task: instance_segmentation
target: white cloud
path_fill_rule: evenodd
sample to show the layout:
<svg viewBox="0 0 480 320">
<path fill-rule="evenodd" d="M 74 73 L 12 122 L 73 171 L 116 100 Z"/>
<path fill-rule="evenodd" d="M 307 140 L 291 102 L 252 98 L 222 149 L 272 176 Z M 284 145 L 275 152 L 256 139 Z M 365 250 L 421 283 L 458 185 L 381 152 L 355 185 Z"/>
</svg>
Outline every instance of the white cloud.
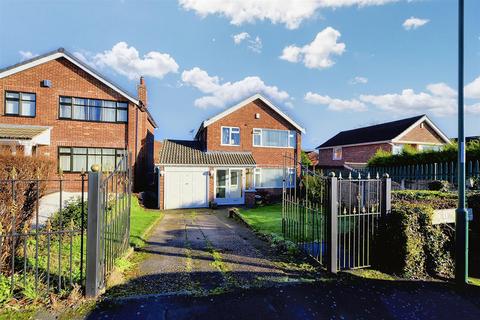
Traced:
<svg viewBox="0 0 480 320">
<path fill-rule="evenodd" d="M 261 21 L 268 20 L 272 23 L 277 24 L 283 24 L 289 29 L 297 29 L 303 20 L 314 17 L 318 9 L 325 8 L 335 9 L 335 8 L 356 6 L 361 7 L 387 4 L 399 0 L 314 0 L 302 1 L 280 0 L 266 0 L 262 1 L 256 0 L 241 0 L 236 1 L 216 0 L 179 0 L 179 4 L 185 9 L 195 11 L 199 16 L 204 17 L 211 15 L 219 15 L 228 18 L 233 25 L 241 25 L 245 23 L 252 23 L 256 21 Z"/>
<path fill-rule="evenodd" d="M 261 53 L 262 48 L 263 46 L 261 38 L 257 35 L 253 40 L 249 33 L 245 32 L 240 33 L 232 36 L 234 43 L 237 45 L 241 44 L 243 41 L 247 41 L 248 43 L 247 45 L 248 49 L 256 53 Z"/>
<path fill-rule="evenodd" d="M 356 99 L 347 100 L 343 100 L 335 98 L 332 98 L 327 95 L 323 96 L 316 93 L 307 92 L 304 98 L 305 101 L 312 104 L 326 105 L 329 110 L 336 111 L 356 111 L 358 112 L 367 110 L 367 106 L 362 102 Z"/>
<path fill-rule="evenodd" d="M 341 35 L 340 32 L 331 27 L 327 27 L 316 35 L 315 39 L 309 44 L 300 47 L 293 45 L 288 46 L 284 48 L 280 59 L 295 63 L 302 61 L 307 68 L 312 68 L 321 69 L 330 67 L 335 64 L 331 57 L 333 55 L 342 55 L 345 50 L 345 43 L 336 42 Z"/>
<path fill-rule="evenodd" d="M 368 83 L 368 78 L 360 76 L 357 76 L 355 77 L 348 82 L 353 85 L 360 84 L 364 84 Z"/>
<path fill-rule="evenodd" d="M 257 93 L 263 93 L 271 99 L 278 102 L 282 102 L 288 104 L 291 100 L 288 93 L 279 89 L 275 86 L 269 86 L 264 83 L 262 79 L 256 76 L 251 76 L 235 82 L 227 82 L 221 83 L 220 78 L 216 76 L 211 76 L 205 71 L 195 66 L 193 69 L 183 71 L 182 76 L 182 80 L 185 84 L 193 86 L 206 95 L 200 98 L 195 100 L 194 105 L 200 108 L 216 107 L 221 108 L 246 98 Z"/>
<path fill-rule="evenodd" d="M 427 19 L 423 19 L 417 18 L 412 16 L 404 21 L 403 26 L 405 30 L 409 30 L 416 29 L 426 24 L 431 20 Z"/>
<path fill-rule="evenodd" d="M 443 116 L 455 114 L 457 102 L 455 90 L 444 83 L 427 84 L 426 92 L 421 92 L 415 93 L 415 91 L 411 89 L 405 89 L 398 93 L 375 95 L 361 95 L 360 100 L 366 103 L 370 103 L 379 108 L 386 111 L 398 114 L 417 114 L 426 112 L 438 116 Z"/>
<path fill-rule="evenodd" d="M 242 32 L 238 34 L 232 36 L 233 39 L 235 44 L 237 45 L 241 43 L 244 40 L 250 37 L 249 33 L 245 32 Z"/>
<path fill-rule="evenodd" d="M 33 53 L 30 51 L 24 51 L 20 50 L 19 53 L 21 56 L 21 61 L 23 61 L 31 59 L 38 56 L 38 54 Z"/>
<path fill-rule="evenodd" d="M 475 98 L 480 99 L 480 76 L 479 76 L 470 83 L 465 86 L 464 93 L 466 98 Z"/>
<path fill-rule="evenodd" d="M 162 79 L 167 73 L 177 73 L 179 67 L 175 60 L 168 54 L 155 51 L 148 52 L 141 58 L 138 51 L 133 45 L 129 47 L 127 43 L 123 42 L 119 42 L 112 47 L 112 49 L 94 55 L 84 52 L 76 52 L 74 53 L 77 58 L 93 66 L 102 68 L 109 67 L 119 74 L 126 76 L 132 80 L 144 76 L 148 76 Z"/>
</svg>

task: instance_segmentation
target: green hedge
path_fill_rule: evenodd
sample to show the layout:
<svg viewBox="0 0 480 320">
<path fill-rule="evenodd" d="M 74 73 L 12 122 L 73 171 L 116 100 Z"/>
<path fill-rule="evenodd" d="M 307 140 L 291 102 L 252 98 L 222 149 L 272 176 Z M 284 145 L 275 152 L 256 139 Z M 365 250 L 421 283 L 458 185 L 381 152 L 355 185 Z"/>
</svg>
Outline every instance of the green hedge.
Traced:
<svg viewBox="0 0 480 320">
<path fill-rule="evenodd" d="M 376 153 L 368 162 L 368 166 L 372 167 L 389 166 L 415 165 L 419 164 L 438 163 L 452 162 L 457 160 L 457 154 L 458 146 L 455 142 L 450 145 L 445 146 L 442 150 L 438 151 L 426 150 L 428 151 L 418 151 L 411 147 L 407 146 L 404 149 L 401 154 L 394 155 L 387 151 L 379 150 Z M 468 143 L 466 149 L 467 157 L 467 161 L 473 161 L 480 160 L 480 140 L 473 140 Z"/>
<path fill-rule="evenodd" d="M 428 276 L 448 278 L 452 278 L 454 269 L 453 256 L 453 237 L 448 228 L 432 225 L 431 221 L 434 210 L 431 206 L 420 202 L 411 202 L 404 200 L 397 200 L 392 205 L 392 212 L 381 220 L 376 239 L 376 247 L 374 259 L 374 265 L 381 270 L 411 279 L 420 279 Z"/>
</svg>

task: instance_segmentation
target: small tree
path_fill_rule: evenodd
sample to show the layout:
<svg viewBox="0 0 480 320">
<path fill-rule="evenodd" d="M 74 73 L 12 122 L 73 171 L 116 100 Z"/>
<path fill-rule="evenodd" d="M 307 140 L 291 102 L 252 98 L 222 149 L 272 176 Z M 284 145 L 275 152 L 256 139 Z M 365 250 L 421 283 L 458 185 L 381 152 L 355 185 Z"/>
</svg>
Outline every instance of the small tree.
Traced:
<svg viewBox="0 0 480 320">
<path fill-rule="evenodd" d="M 311 164 L 313 164 L 311 160 L 308 156 L 308 155 L 305 151 L 301 151 L 301 163 L 303 166 L 307 166 L 308 167 L 313 165 Z"/>
</svg>

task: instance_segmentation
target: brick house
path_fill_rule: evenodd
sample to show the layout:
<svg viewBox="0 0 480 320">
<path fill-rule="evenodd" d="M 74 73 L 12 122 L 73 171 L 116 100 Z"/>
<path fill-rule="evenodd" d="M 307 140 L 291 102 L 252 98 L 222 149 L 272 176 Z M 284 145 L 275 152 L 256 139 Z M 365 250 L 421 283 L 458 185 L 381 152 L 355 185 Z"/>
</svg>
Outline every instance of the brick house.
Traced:
<svg viewBox="0 0 480 320">
<path fill-rule="evenodd" d="M 280 196 L 283 185 L 284 174 L 287 175 L 286 183 L 293 186 L 295 182 L 295 159 L 300 159 L 301 145 L 301 135 L 305 130 L 261 95 L 257 94 L 207 120 L 203 121 L 193 141 L 167 140 L 157 146 L 159 150 L 159 160 L 157 164 L 159 174 L 159 207 L 163 209 L 206 207 L 211 202 L 225 205 L 250 203 L 256 192 Z"/>
<path fill-rule="evenodd" d="M 318 147 L 318 167 L 326 169 L 329 168 L 344 168 L 348 169 L 365 167 L 368 160 L 380 149 L 396 154 L 400 153 L 405 145 L 409 145 L 414 147 L 418 150 L 437 149 L 446 144 L 450 143 L 448 137 L 425 115 L 418 116 L 386 123 L 345 131 L 339 133 Z"/>
<path fill-rule="evenodd" d="M 66 180 L 78 179 L 80 171 L 89 170 L 92 164 L 100 164 L 103 170 L 110 170 L 114 168 L 116 160 L 125 152 L 131 152 L 135 179 L 135 190 L 143 190 L 153 181 L 154 170 L 153 151 L 155 121 L 147 109 L 147 91 L 143 77 L 138 86 L 138 97 L 133 96 L 66 51 L 61 48 L 57 50 L 0 70 L 0 150 L 31 156 L 45 157 L 54 161 Z M 69 187 L 76 189 L 73 183 Z"/>
</svg>

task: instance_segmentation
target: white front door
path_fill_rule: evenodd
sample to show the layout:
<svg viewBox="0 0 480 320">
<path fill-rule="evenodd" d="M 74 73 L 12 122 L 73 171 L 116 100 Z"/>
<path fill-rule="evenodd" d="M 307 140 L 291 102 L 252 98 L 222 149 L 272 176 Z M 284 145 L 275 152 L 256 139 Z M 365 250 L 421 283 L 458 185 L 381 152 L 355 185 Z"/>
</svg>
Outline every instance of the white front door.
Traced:
<svg viewBox="0 0 480 320">
<path fill-rule="evenodd" d="M 165 209 L 190 208 L 208 207 L 208 184 L 209 172 L 208 168 L 186 167 L 165 167 L 164 193 Z"/>
<path fill-rule="evenodd" d="M 219 205 L 236 204 L 244 204 L 244 177 L 245 177 L 243 169 L 227 168 L 220 168 L 215 170 L 215 197 L 216 201 Z"/>
</svg>

